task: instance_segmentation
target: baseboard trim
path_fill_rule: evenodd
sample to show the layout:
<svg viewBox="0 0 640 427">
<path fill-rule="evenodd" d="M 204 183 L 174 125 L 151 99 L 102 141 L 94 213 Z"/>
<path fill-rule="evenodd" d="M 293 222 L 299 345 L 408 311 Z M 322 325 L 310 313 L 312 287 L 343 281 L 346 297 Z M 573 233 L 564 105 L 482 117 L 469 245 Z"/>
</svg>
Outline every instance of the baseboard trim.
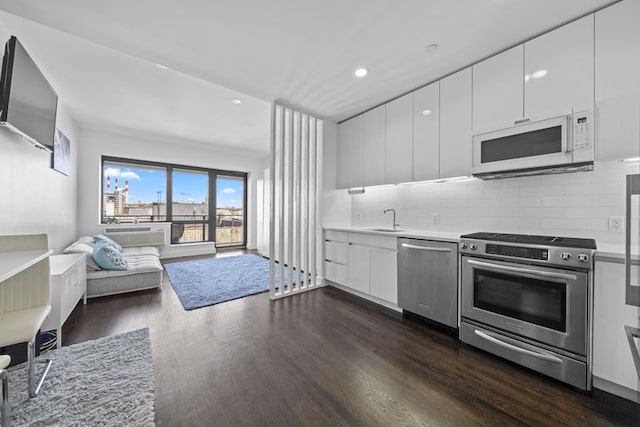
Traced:
<svg viewBox="0 0 640 427">
<path fill-rule="evenodd" d="M 599 377 L 593 375 L 593 387 L 606 392 L 631 401 L 636 403 L 640 403 L 640 391 L 633 390 L 626 387 Z"/>
<path fill-rule="evenodd" d="M 387 308 L 397 312 L 402 313 L 402 309 L 396 305 L 387 301 L 368 295 L 332 281 L 324 278 L 324 285 L 328 285 L 336 288 L 359 297 Z"/>
<path fill-rule="evenodd" d="M 162 248 L 160 252 L 160 257 L 161 259 L 191 256 L 208 255 L 216 253 L 215 243 L 207 242 L 202 243 L 194 243 L 174 245 L 168 245 Z"/>
</svg>

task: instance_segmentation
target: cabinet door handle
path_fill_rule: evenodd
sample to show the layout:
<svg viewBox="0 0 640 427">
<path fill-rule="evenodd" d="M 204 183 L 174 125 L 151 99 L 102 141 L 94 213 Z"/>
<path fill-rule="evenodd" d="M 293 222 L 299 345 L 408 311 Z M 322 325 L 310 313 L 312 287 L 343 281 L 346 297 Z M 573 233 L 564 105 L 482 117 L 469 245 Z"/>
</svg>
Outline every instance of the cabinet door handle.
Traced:
<svg viewBox="0 0 640 427">
<path fill-rule="evenodd" d="M 514 125 L 525 123 L 531 121 L 531 118 L 524 118 L 522 119 L 516 120 L 514 121 Z"/>
<path fill-rule="evenodd" d="M 433 247 L 414 245 L 405 243 L 402 243 L 401 246 L 405 248 L 425 251 L 436 252 L 443 252 L 450 253 L 451 249 L 447 248 L 443 248 Z"/>
</svg>

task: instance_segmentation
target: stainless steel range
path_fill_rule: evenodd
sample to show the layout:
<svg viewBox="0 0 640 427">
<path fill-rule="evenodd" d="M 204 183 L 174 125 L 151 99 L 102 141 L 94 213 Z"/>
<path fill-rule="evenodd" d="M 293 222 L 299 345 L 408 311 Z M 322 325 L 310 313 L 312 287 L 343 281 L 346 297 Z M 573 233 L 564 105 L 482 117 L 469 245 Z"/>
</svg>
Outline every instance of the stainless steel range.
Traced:
<svg viewBox="0 0 640 427">
<path fill-rule="evenodd" d="M 460 245 L 461 263 L 461 326 L 460 333 L 462 341 L 585 390 L 591 390 L 591 324 L 592 320 L 593 256 L 596 247 L 593 239 L 490 233 L 475 233 L 462 236 Z"/>
</svg>

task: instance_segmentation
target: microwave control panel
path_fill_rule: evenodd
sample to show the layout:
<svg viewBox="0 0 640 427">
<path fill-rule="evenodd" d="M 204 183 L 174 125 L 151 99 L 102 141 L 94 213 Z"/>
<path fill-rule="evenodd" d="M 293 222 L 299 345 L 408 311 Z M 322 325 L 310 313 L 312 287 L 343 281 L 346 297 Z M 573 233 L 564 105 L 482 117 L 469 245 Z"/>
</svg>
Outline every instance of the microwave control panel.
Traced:
<svg viewBox="0 0 640 427">
<path fill-rule="evenodd" d="M 574 157 L 573 161 L 576 162 L 593 160 L 593 128 L 594 130 L 592 111 L 588 110 L 586 111 L 577 112 L 572 115 L 572 133 Z"/>
</svg>

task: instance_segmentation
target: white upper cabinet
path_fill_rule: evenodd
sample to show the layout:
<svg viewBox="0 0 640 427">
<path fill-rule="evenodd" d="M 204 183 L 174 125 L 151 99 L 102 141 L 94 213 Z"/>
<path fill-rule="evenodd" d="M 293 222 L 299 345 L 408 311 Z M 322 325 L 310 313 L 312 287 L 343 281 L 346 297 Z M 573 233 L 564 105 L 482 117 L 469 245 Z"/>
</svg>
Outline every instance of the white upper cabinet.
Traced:
<svg viewBox="0 0 640 427">
<path fill-rule="evenodd" d="M 390 184 L 404 182 L 408 182 L 412 180 L 412 135 L 413 127 L 412 123 L 413 113 L 413 94 L 407 94 L 386 104 L 386 139 L 385 162 L 385 182 Z"/>
<path fill-rule="evenodd" d="M 382 105 L 363 114 L 362 162 L 363 172 L 363 185 L 370 186 L 384 184 L 385 176 L 385 135 L 386 129 L 385 116 L 386 106 Z"/>
<path fill-rule="evenodd" d="M 524 43 L 524 78 L 525 82 L 524 101 L 524 117 L 530 117 L 551 114 L 564 114 L 594 107 L 594 16 L 592 14 Z"/>
<path fill-rule="evenodd" d="M 522 44 L 506 51 L 473 65 L 473 130 L 479 130 L 508 125 L 523 117 L 524 102 L 523 97 L 523 74 L 524 48 Z"/>
<path fill-rule="evenodd" d="M 361 153 L 363 122 L 363 118 L 361 115 L 341 123 L 338 126 L 337 168 L 336 185 L 338 189 L 362 186 L 362 160 Z"/>
<path fill-rule="evenodd" d="M 439 177 L 439 144 L 440 96 L 439 92 L 440 86 L 439 82 L 435 82 L 414 92 L 413 95 L 413 181 L 421 181 L 435 179 Z"/>
<path fill-rule="evenodd" d="M 640 14 L 640 2 L 636 0 L 626 0 L 595 13 L 595 68 L 596 136 L 596 160 L 609 160 L 640 156 L 640 25 L 638 21 Z"/>
<path fill-rule="evenodd" d="M 472 126 L 472 68 L 468 67 L 440 81 L 440 177 L 445 178 L 470 175 L 470 138 Z"/>
</svg>

